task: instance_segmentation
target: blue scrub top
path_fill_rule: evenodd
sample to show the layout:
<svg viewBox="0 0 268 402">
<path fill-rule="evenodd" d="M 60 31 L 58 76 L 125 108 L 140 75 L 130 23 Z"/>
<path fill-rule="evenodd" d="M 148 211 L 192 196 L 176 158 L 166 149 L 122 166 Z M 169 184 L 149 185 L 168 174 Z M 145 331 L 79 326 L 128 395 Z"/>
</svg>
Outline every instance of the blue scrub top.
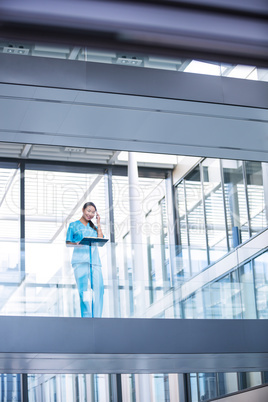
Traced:
<svg viewBox="0 0 268 402">
<path fill-rule="evenodd" d="M 79 242 L 85 237 L 97 237 L 97 231 L 92 228 L 88 222 L 87 227 L 79 221 L 81 220 L 77 220 L 77 221 L 70 223 L 67 232 L 66 238 L 66 242 L 70 242 L 74 243 Z M 72 258 L 71 265 L 82 263 L 90 263 L 90 259 L 89 246 L 85 245 L 86 246 L 82 246 L 74 247 Z M 92 265 L 95 265 L 101 267 L 101 263 L 97 246 L 93 245 L 91 247 L 92 261 Z"/>
</svg>

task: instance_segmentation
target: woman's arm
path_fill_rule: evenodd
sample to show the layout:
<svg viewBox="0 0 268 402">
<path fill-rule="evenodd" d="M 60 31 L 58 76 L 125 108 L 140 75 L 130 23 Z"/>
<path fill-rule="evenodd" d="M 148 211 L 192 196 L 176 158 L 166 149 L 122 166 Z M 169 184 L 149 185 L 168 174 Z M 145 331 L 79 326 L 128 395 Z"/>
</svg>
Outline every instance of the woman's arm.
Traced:
<svg viewBox="0 0 268 402">
<path fill-rule="evenodd" d="M 80 245 L 81 246 L 79 242 L 73 242 L 74 237 L 73 234 L 73 223 L 70 223 L 67 231 L 66 238 L 66 246 L 76 246 Z"/>
<path fill-rule="evenodd" d="M 78 242 L 74 242 L 66 241 L 66 245 L 68 246 L 79 245 L 81 244 Z"/>
<path fill-rule="evenodd" d="M 96 214 L 97 226 L 97 236 L 98 238 L 102 238 L 104 237 L 103 234 L 100 223 L 100 216 L 97 212 Z"/>
</svg>

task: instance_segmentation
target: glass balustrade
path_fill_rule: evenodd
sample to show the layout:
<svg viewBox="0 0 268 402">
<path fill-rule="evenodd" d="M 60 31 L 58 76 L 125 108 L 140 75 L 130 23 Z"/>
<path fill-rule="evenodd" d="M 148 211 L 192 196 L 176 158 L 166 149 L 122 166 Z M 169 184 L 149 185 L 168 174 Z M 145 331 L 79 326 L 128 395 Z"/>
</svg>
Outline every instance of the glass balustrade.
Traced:
<svg viewBox="0 0 268 402">
<path fill-rule="evenodd" d="M 151 244 L 149 248 L 147 243 L 133 245 L 129 242 L 115 243 L 109 242 L 98 250 L 101 258 L 104 289 L 102 317 L 118 317 L 123 318 L 134 317 L 154 318 L 219 319 L 268 318 L 268 278 L 267 273 L 268 251 L 252 248 L 250 241 L 230 253 L 195 276 L 189 278 L 187 268 L 184 272 L 184 262 L 182 250 L 177 246 L 173 247 L 161 244 Z M 66 246 L 65 242 L 45 243 L 27 241 L 23 244 L 14 241 L 11 248 L 0 242 L 5 256 L 0 263 L 0 315 L 8 315 L 81 317 L 79 294 L 71 261 L 72 252 L 77 246 Z M 263 232 L 253 240 L 264 246 L 267 233 Z M 89 293 L 89 297 L 94 297 L 95 292 Z M 92 289 L 88 278 L 88 290 Z M 26 251 L 20 254 L 20 248 Z"/>
</svg>

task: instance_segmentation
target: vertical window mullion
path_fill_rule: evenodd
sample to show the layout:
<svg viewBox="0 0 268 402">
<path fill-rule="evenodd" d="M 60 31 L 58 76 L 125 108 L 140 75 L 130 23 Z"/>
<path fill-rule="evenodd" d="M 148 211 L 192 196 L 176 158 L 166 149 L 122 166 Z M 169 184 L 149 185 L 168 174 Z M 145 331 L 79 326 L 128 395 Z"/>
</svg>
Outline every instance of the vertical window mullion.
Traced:
<svg viewBox="0 0 268 402">
<path fill-rule="evenodd" d="M 222 194 L 223 198 L 224 216 L 225 223 L 226 241 L 228 253 L 230 250 L 230 245 L 228 231 L 228 230 L 227 211 L 225 195 L 224 180 L 223 168 L 222 164 L 222 160 L 220 160 L 220 172 L 221 178 Z"/>
<path fill-rule="evenodd" d="M 184 195 L 185 211 L 186 230 L 187 242 L 188 253 L 189 267 L 190 275 L 192 275 L 192 266 L 191 261 L 190 244 L 189 228 L 188 215 L 186 199 L 186 189 L 185 180 L 183 180 Z"/>
<path fill-rule="evenodd" d="M 248 223 L 248 229 L 249 237 L 251 237 L 251 223 L 250 219 L 249 202 L 248 196 L 247 179 L 246 172 L 245 161 L 243 161 L 242 164 L 243 177 L 244 183 L 245 198 L 246 202 L 247 215 Z"/>
<path fill-rule="evenodd" d="M 208 235 L 207 225 L 206 212 L 205 203 L 204 186 L 204 182 L 203 169 L 202 162 L 199 166 L 200 170 L 201 188 L 202 194 L 203 212 L 204 223 L 205 235 L 206 246 L 207 254 L 207 263 L 209 266 L 210 262 L 209 248 Z"/>
<path fill-rule="evenodd" d="M 20 170 L 20 263 L 21 279 L 23 280 L 25 276 L 25 163 L 21 162 L 19 166 Z"/>
<path fill-rule="evenodd" d="M 174 230 L 174 226 L 176 214 L 175 207 L 173 185 L 173 181 L 172 170 L 167 175 L 165 179 L 165 188 L 167 219 L 167 228 L 168 238 L 169 256 L 170 286 L 175 286 L 175 258 L 176 236 L 176 231 Z M 163 217 L 163 214 L 160 215 Z M 172 223 L 172 227 L 170 226 Z M 163 224 L 162 227 L 163 229 Z M 164 246 L 165 248 L 165 243 Z"/>
<path fill-rule="evenodd" d="M 117 278 L 116 262 L 115 241 L 115 231 L 114 216 L 113 193 L 112 173 L 112 169 L 110 166 L 105 173 L 106 177 L 105 183 L 106 187 L 106 191 L 108 202 L 108 214 L 107 218 L 109 221 L 110 248 L 111 268 L 112 291 L 113 303 L 113 317 L 120 317 L 119 293 L 119 290 Z"/>
</svg>

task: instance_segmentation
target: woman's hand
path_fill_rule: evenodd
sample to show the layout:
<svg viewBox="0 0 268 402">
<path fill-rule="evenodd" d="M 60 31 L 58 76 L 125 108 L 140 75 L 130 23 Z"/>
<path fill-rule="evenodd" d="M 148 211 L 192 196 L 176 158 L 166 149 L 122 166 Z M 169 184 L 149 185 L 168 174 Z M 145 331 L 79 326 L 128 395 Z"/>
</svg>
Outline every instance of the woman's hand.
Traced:
<svg viewBox="0 0 268 402">
<path fill-rule="evenodd" d="M 97 230 L 97 236 L 98 238 L 102 238 L 104 237 L 102 231 L 100 223 L 100 214 L 99 216 L 98 212 L 96 212 Z"/>
</svg>

